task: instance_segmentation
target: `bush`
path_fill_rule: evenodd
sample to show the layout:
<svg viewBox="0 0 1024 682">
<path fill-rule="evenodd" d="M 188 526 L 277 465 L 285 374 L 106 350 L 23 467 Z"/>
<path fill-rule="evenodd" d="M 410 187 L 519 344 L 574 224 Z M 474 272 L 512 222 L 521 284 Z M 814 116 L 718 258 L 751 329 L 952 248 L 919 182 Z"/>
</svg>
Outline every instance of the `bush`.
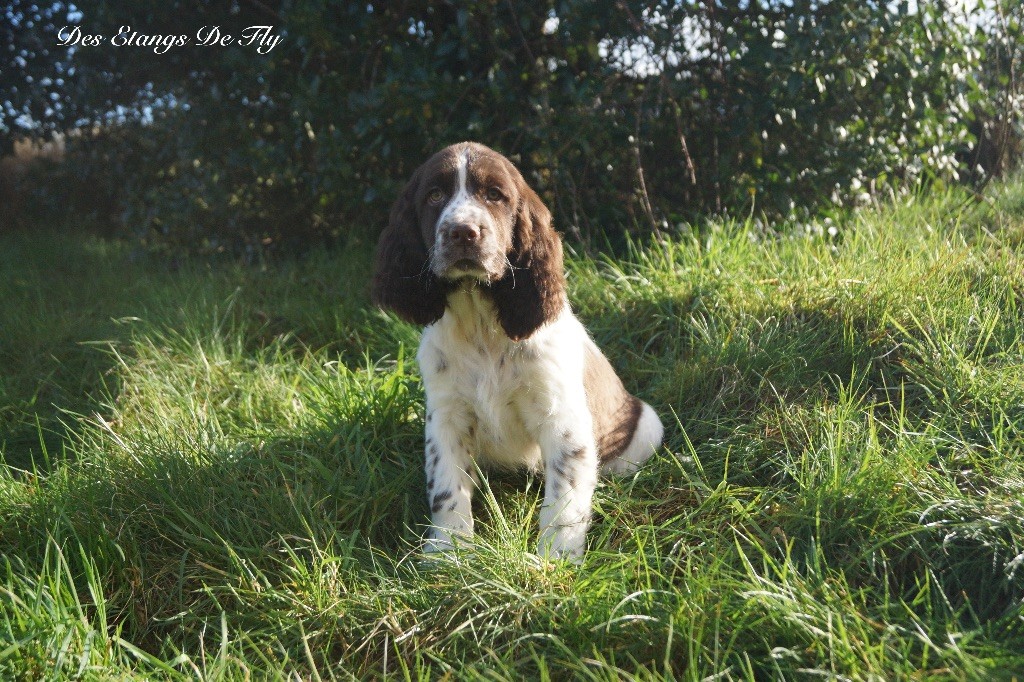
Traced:
<svg viewBox="0 0 1024 682">
<path fill-rule="evenodd" d="M 203 49 L 201 67 L 188 48 L 160 55 L 110 50 L 77 54 L 79 75 L 99 72 L 117 77 L 96 80 L 87 101 L 105 101 L 101 86 L 133 98 L 137 113 L 148 109 L 151 123 L 140 112 L 102 138 L 119 168 L 91 166 L 98 173 L 118 174 L 122 229 L 150 244 L 201 250 L 288 248 L 376 233 L 402 183 L 427 155 L 446 143 L 472 138 L 510 154 L 552 207 L 560 229 L 583 241 L 615 241 L 622 231 L 654 232 L 707 213 L 807 214 L 925 181 L 955 182 L 979 164 L 991 174 L 1007 167 L 1021 111 L 1016 83 L 1009 78 L 1021 64 L 1019 7 L 978 29 L 957 3 L 925 2 L 912 13 L 905 4 L 768 0 L 762 3 L 590 2 L 517 3 L 477 0 L 456 4 L 321 2 L 265 5 L 285 39 L 265 57 L 240 49 Z M 268 19 L 238 14 L 225 18 L 203 1 L 190 13 L 177 6 L 149 10 L 148 23 L 170 33 L 194 31 L 196 19 L 242 26 Z M 81 22 L 102 33 L 133 15 L 133 3 L 106 1 L 89 10 Z M 83 138 L 69 153 L 92 155 L 96 138 Z M 66 173 L 87 174 L 89 164 L 69 164 Z"/>
</svg>

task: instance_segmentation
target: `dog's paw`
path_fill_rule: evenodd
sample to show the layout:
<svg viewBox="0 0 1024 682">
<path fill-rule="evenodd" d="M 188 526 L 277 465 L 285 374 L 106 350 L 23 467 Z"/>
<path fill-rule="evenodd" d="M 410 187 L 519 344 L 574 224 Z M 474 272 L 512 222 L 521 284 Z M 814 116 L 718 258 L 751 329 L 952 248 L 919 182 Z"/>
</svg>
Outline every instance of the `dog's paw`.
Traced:
<svg viewBox="0 0 1024 682">
<path fill-rule="evenodd" d="M 451 556 L 459 552 L 464 552 L 472 548 L 472 536 L 463 534 L 452 534 L 434 529 L 424 540 L 423 553 L 425 557 Z"/>
<path fill-rule="evenodd" d="M 423 551 L 424 555 L 440 555 L 453 552 L 456 549 L 454 544 L 450 539 L 428 538 L 424 541 Z"/>
<path fill-rule="evenodd" d="M 585 547 L 585 537 L 579 537 L 574 533 L 560 533 L 542 534 L 538 546 L 538 555 L 549 561 L 566 561 L 577 565 L 582 563 Z"/>
</svg>

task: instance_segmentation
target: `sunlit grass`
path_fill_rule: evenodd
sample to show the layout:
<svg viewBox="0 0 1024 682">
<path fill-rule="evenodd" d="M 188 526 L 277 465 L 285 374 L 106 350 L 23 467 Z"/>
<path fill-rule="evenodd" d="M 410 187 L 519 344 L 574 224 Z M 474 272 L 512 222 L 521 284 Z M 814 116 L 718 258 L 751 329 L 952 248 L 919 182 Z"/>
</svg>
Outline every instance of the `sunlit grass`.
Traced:
<svg viewBox="0 0 1024 682">
<path fill-rule="evenodd" d="M 825 678 L 1007 678 L 1024 673 L 1024 241 L 1024 183 L 993 187 L 981 202 L 955 191 L 862 211 L 829 230 L 718 223 L 631 248 L 624 258 L 571 258 L 569 280 L 575 307 L 630 388 L 655 405 L 668 425 L 666 448 L 632 479 L 605 481 L 598 491 L 589 551 L 582 566 L 544 564 L 533 556 L 541 482 L 524 475 L 490 475 L 475 504 L 481 535 L 473 550 L 427 562 L 416 549 L 427 516 L 421 471 L 422 391 L 413 359 L 418 332 L 367 305 L 368 245 L 267 266 L 190 263 L 171 269 L 116 244 L 77 236 L 5 236 L 0 243 L 0 451 L 8 465 L 0 473 L 0 677 L 16 679 L 349 677 L 470 678 L 707 679 Z"/>
</svg>

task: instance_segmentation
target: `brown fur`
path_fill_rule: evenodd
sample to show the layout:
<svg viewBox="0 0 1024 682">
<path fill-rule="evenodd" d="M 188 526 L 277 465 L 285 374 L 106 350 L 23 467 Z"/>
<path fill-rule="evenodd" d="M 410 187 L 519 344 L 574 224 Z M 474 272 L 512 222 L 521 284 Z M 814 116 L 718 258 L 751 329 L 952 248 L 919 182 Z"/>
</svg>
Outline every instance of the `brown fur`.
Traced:
<svg viewBox="0 0 1024 682">
<path fill-rule="evenodd" d="M 584 386 L 590 411 L 594 420 L 593 426 L 599 459 L 603 463 L 619 457 L 630 444 L 642 411 L 643 403 L 627 391 L 605 356 L 589 343 L 586 347 L 584 365 Z"/>
<path fill-rule="evenodd" d="M 376 252 L 372 296 L 377 305 L 392 310 L 402 318 L 420 325 L 431 324 L 443 316 L 448 287 L 426 267 L 428 254 L 419 226 L 417 198 L 425 165 L 421 166 L 414 174 L 391 209 L 389 223 L 381 235 Z"/>
<path fill-rule="evenodd" d="M 561 239 L 551 226 L 551 215 L 538 196 L 524 183 L 514 231 L 512 249 L 508 256 L 513 268 L 490 288 L 497 308 L 499 321 L 508 336 L 517 341 L 528 337 L 541 326 L 557 317 L 565 303 L 565 284 Z"/>
</svg>

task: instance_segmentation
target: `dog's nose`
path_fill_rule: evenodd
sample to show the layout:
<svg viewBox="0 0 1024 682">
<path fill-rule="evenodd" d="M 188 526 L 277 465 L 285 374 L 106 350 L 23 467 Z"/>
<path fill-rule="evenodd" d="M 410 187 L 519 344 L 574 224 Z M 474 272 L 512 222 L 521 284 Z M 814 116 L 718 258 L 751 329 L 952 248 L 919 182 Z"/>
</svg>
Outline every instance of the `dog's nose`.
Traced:
<svg viewBox="0 0 1024 682">
<path fill-rule="evenodd" d="M 451 226 L 447 233 L 450 240 L 457 243 L 471 244 L 477 241 L 480 236 L 480 227 L 467 223 L 458 223 Z"/>
</svg>

